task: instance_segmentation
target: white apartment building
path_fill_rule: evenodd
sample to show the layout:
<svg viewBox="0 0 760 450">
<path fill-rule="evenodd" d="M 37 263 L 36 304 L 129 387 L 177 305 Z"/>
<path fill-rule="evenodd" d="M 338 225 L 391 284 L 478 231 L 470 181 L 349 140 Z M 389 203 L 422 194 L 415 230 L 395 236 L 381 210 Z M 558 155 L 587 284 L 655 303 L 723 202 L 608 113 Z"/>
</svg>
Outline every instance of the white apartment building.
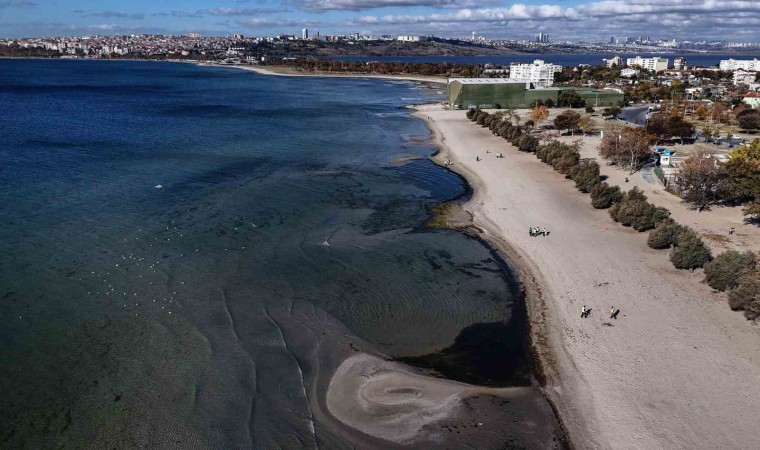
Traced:
<svg viewBox="0 0 760 450">
<path fill-rule="evenodd" d="M 733 85 L 743 84 L 747 84 L 748 85 L 755 82 L 756 78 L 758 72 L 739 69 L 734 71 L 733 76 Z"/>
<path fill-rule="evenodd" d="M 677 70 L 684 70 L 686 67 L 686 59 L 682 57 L 678 57 L 674 59 L 674 69 Z"/>
<path fill-rule="evenodd" d="M 610 68 L 614 66 L 621 67 L 623 66 L 623 60 L 620 56 L 616 56 L 610 59 L 606 59 L 602 60 L 605 61 L 607 67 Z"/>
<path fill-rule="evenodd" d="M 622 69 L 620 74 L 622 78 L 623 77 L 629 78 L 637 75 L 641 72 L 640 71 L 635 69 L 629 68 L 624 68 L 626 69 Z"/>
<path fill-rule="evenodd" d="M 756 59 L 750 60 L 737 60 L 733 59 L 723 60 L 720 61 L 719 66 L 720 70 L 729 71 L 739 70 L 740 69 L 748 71 L 760 71 L 760 60 Z"/>
<path fill-rule="evenodd" d="M 399 41 L 410 42 L 417 42 L 421 41 L 421 36 L 415 35 L 400 35 L 402 36 L 398 36 L 397 40 Z"/>
<path fill-rule="evenodd" d="M 627 66 L 632 67 L 638 66 L 640 68 L 656 72 L 665 71 L 668 67 L 669 60 L 661 57 L 643 58 L 640 56 L 635 57 L 627 59 Z"/>
<path fill-rule="evenodd" d="M 562 65 L 548 64 L 541 60 L 534 60 L 533 64 L 525 64 L 513 63 L 510 67 L 510 79 L 523 80 L 527 80 L 531 82 L 536 86 L 552 86 L 554 79 L 554 74 L 562 71 Z"/>
<path fill-rule="evenodd" d="M 309 39 L 309 32 L 308 28 L 302 28 L 301 33 L 301 38 L 302 40 L 306 40 Z"/>
</svg>

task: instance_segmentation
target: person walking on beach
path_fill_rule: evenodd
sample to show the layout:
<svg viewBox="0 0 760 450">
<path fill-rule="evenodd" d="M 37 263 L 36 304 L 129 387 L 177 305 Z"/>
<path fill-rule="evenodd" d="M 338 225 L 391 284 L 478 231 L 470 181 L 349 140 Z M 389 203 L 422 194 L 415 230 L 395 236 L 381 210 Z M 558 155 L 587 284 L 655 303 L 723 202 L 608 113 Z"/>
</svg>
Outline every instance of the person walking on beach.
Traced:
<svg viewBox="0 0 760 450">
<path fill-rule="evenodd" d="M 582 306 L 581 318 L 586 318 L 588 312 L 585 305 Z"/>
<path fill-rule="evenodd" d="M 611 310 L 611 314 L 610 318 L 616 320 L 618 315 L 620 311 L 621 310 L 617 309 L 613 306 Z"/>
</svg>

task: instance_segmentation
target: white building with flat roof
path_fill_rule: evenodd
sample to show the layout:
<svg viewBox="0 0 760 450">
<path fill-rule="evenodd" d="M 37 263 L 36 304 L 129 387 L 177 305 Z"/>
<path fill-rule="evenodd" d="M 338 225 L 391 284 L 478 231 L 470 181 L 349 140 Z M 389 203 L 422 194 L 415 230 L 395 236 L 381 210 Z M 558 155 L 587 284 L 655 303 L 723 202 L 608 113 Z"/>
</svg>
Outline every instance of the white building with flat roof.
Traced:
<svg viewBox="0 0 760 450">
<path fill-rule="evenodd" d="M 626 68 L 621 70 L 620 75 L 623 77 L 629 78 L 635 76 L 639 74 L 639 70 L 634 69 L 630 68 Z"/>
<path fill-rule="evenodd" d="M 627 58 L 627 66 L 632 67 L 640 67 L 640 68 L 656 72 L 665 71 L 668 67 L 669 60 L 665 58 L 658 57 L 646 58 L 642 58 L 641 56 L 637 56 L 634 58 Z"/>
<path fill-rule="evenodd" d="M 509 78 L 515 80 L 527 80 L 531 82 L 536 86 L 551 86 L 554 81 L 554 74 L 562 71 L 562 65 L 548 64 L 541 60 L 535 60 L 530 64 L 524 64 L 514 63 L 510 65 L 510 74 Z"/>
<path fill-rule="evenodd" d="M 614 66 L 621 67 L 623 66 L 623 59 L 619 56 L 615 56 L 615 57 L 608 59 L 603 59 L 604 63 L 605 62 L 607 67 L 610 68 Z"/>
<path fill-rule="evenodd" d="M 397 39 L 398 41 L 409 42 L 417 42 L 421 41 L 422 37 L 417 35 L 399 35 Z"/>
<path fill-rule="evenodd" d="M 720 61 L 719 66 L 720 70 L 729 71 L 740 70 L 738 69 L 749 71 L 760 71 L 760 61 L 756 58 L 752 60 L 737 60 L 733 59 L 723 60 Z"/>
<path fill-rule="evenodd" d="M 756 81 L 758 72 L 739 69 L 733 72 L 733 84 L 735 85 L 744 84 L 748 85 Z"/>
</svg>

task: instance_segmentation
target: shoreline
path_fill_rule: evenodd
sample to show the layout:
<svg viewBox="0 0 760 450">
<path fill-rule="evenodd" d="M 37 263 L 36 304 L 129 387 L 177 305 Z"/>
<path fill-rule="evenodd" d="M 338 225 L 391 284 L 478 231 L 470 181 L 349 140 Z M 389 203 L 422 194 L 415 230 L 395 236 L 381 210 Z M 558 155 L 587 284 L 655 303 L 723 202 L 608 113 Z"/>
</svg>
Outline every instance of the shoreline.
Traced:
<svg viewBox="0 0 760 450">
<path fill-rule="evenodd" d="M 352 73 L 299 72 L 283 66 L 270 66 L 262 67 L 251 65 L 223 65 L 203 63 L 195 63 L 199 66 L 205 67 L 228 68 L 233 68 L 253 72 L 259 75 L 270 76 L 293 77 L 344 78 L 356 78 L 379 79 L 395 80 L 412 81 L 428 83 L 443 84 L 447 84 L 447 79 L 438 77 L 421 75 L 387 75 Z"/>
<path fill-rule="evenodd" d="M 548 328 L 547 307 L 542 291 L 542 284 L 532 263 L 514 246 L 506 239 L 499 236 L 492 225 L 486 221 L 476 221 L 475 215 L 466 208 L 483 201 L 485 187 L 482 179 L 474 172 L 464 167 L 448 146 L 443 135 L 432 120 L 414 105 L 408 108 L 413 111 L 411 115 L 423 121 L 431 134 L 431 142 L 439 149 L 429 158 L 437 165 L 456 174 L 465 182 L 469 200 L 461 201 L 464 194 L 445 203 L 459 203 L 470 217 L 470 225 L 463 227 L 453 226 L 453 230 L 468 233 L 472 237 L 479 240 L 496 254 L 508 268 L 517 275 L 521 293 L 525 301 L 524 308 L 527 315 L 528 337 L 527 335 L 528 356 L 532 361 L 534 375 L 539 383 L 544 397 L 551 407 L 569 448 L 577 448 L 572 434 L 566 425 L 558 405 L 561 400 L 555 395 L 550 395 L 549 387 L 559 383 L 560 376 L 549 340 L 551 339 Z M 445 159 L 450 159 L 454 164 L 448 167 L 444 166 Z M 471 234 L 472 229 L 478 230 L 478 234 Z"/>
<path fill-rule="evenodd" d="M 760 446 L 760 439 L 747 431 L 750 422 L 744 417 L 757 415 L 759 409 L 750 399 L 760 392 L 748 379 L 760 377 L 760 335 L 756 327 L 726 307 L 724 297 L 698 281 L 701 273 L 678 271 L 670 266 L 667 253 L 647 249 L 646 236 L 613 223 L 606 210 L 593 210 L 587 196 L 531 154 L 520 152 L 505 141 L 466 119 L 463 111 L 450 111 L 438 105 L 419 105 L 412 114 L 425 122 L 439 151 L 430 159 L 439 164 L 449 158 L 454 164 L 446 168 L 463 176 L 474 191 L 472 197 L 461 206 L 472 215 L 474 225 L 484 231 L 480 237 L 493 245 L 518 272 L 525 294 L 529 320 L 531 345 L 544 376 L 543 391 L 556 413 L 571 448 L 609 448 L 623 445 L 627 448 L 747 448 Z M 546 224 L 552 233 L 549 237 L 527 238 L 526 227 Z M 604 316 L 612 304 L 624 311 L 619 320 L 613 321 Z M 594 319 L 579 319 L 581 304 L 592 305 Z M 503 151 L 505 158 L 494 163 L 474 161 L 493 157 L 496 151 Z"/>
</svg>

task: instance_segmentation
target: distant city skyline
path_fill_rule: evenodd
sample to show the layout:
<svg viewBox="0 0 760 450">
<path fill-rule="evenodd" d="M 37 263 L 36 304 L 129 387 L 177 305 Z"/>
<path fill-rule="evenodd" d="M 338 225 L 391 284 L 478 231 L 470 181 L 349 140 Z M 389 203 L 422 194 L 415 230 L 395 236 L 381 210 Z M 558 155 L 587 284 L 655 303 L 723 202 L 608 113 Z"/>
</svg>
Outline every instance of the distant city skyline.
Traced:
<svg viewBox="0 0 760 450">
<path fill-rule="evenodd" d="M 37 37 L 143 33 L 178 34 L 197 32 L 207 36 L 221 36 L 237 33 L 256 36 L 283 34 L 301 35 L 302 28 L 308 28 L 310 33 L 333 34 L 355 33 L 372 34 L 435 35 L 449 37 L 469 37 L 473 34 L 495 39 L 534 39 L 537 33 L 548 33 L 553 41 L 571 40 L 609 41 L 611 36 L 650 36 L 654 39 L 717 40 L 736 42 L 760 42 L 760 2 L 756 0 L 664 0 L 595 1 L 563 0 L 513 2 L 497 0 L 171 0 L 159 2 L 143 0 L 124 1 L 50 0 L 0 0 L 0 37 Z"/>
</svg>

